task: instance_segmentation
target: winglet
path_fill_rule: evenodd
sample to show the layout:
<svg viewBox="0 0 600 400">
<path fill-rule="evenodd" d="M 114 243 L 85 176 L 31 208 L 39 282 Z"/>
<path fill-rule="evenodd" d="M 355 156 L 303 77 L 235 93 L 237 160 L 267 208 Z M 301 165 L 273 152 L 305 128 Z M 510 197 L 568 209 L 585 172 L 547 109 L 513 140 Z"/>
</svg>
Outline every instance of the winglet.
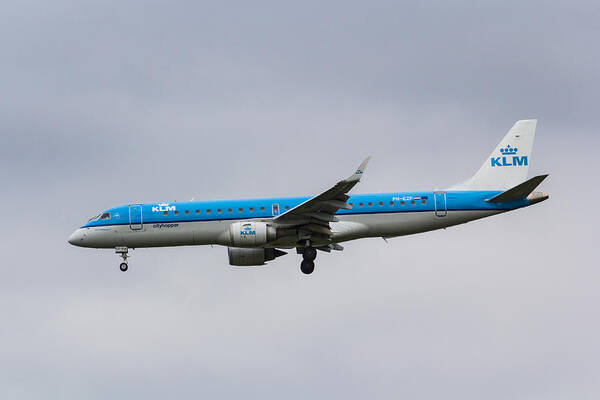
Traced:
<svg viewBox="0 0 600 400">
<path fill-rule="evenodd" d="M 368 156 L 360 165 L 355 172 L 355 173 L 345 180 L 350 182 L 355 181 L 360 181 L 360 180 L 362 176 L 371 157 L 372 156 Z"/>
</svg>

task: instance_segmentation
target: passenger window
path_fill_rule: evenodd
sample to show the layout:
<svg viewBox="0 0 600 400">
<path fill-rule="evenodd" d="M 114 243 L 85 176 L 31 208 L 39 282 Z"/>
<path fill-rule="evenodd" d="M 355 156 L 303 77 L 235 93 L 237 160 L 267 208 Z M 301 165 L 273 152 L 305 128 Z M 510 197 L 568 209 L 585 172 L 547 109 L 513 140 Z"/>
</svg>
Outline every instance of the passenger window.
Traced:
<svg viewBox="0 0 600 400">
<path fill-rule="evenodd" d="M 209 210 L 208 208 L 206 211 L 207 214 L 210 214 L 211 212 L 210 208 Z"/>
<path fill-rule="evenodd" d="M 372 202 L 369 202 L 368 205 L 370 207 L 373 205 Z"/>
<path fill-rule="evenodd" d="M 426 204 L 426 200 L 424 198 L 421 202 L 422 204 Z"/>
<path fill-rule="evenodd" d="M 285 208 L 285 210 L 289 210 L 290 207 L 286 205 Z"/>
<path fill-rule="evenodd" d="M 390 201 L 389 205 L 390 203 L 390 206 L 394 206 L 394 201 Z"/>
<path fill-rule="evenodd" d="M 359 207 L 363 207 L 363 203 L 361 201 L 359 204 Z"/>
<path fill-rule="evenodd" d="M 404 201 L 400 201 L 400 205 L 405 205 L 405 202 Z"/>
<path fill-rule="evenodd" d="M 217 213 L 221 213 L 223 211 L 221 209 L 217 209 Z"/>
<path fill-rule="evenodd" d="M 169 212 L 165 211 L 164 210 L 163 215 L 167 216 L 165 215 L 168 215 L 168 213 Z"/>
<path fill-rule="evenodd" d="M 251 206 L 249 209 L 250 212 L 253 212 L 254 210 L 253 206 L 252 208 Z"/>
<path fill-rule="evenodd" d="M 110 219 L 110 213 L 104 213 L 103 215 L 102 213 L 101 219 Z"/>
<path fill-rule="evenodd" d="M 174 212 L 175 215 L 179 215 L 179 212 L 177 211 Z"/>
<path fill-rule="evenodd" d="M 260 207 L 261 212 L 262 211 L 266 210 L 265 209 L 264 205 L 263 207 Z"/>
<path fill-rule="evenodd" d="M 185 214 L 189 214 L 189 210 L 185 210 Z"/>
<path fill-rule="evenodd" d="M 383 206 L 383 202 L 379 202 L 379 206 Z"/>
<path fill-rule="evenodd" d="M 232 209 L 230 208 L 228 208 L 228 212 L 231 213 L 232 211 Z"/>
<path fill-rule="evenodd" d="M 195 210 L 195 213 L 198 214 L 200 213 L 200 210 Z"/>
<path fill-rule="evenodd" d="M 415 204 L 415 200 L 412 200 L 411 203 L 413 206 Z"/>
<path fill-rule="evenodd" d="M 239 208 L 238 210 L 239 212 L 243 212 L 243 208 Z"/>
</svg>

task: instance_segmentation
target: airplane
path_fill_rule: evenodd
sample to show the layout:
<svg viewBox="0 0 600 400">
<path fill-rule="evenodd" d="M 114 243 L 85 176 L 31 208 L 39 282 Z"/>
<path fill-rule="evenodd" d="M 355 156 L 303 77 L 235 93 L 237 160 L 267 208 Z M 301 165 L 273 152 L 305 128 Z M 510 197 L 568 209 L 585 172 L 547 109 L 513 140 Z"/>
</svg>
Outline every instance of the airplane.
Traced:
<svg viewBox="0 0 600 400">
<path fill-rule="evenodd" d="M 318 251 L 330 252 L 344 250 L 340 243 L 363 238 L 380 237 L 385 239 L 440 229 L 530 206 L 548 199 L 549 194 L 534 191 L 548 175 L 540 175 L 526 180 L 538 119 L 518 120 L 475 174 L 465 182 L 445 190 L 364 194 L 348 194 L 361 179 L 370 157 L 364 160 L 353 174 L 316 196 L 181 202 L 140 203 L 123 205 L 100 212 L 72 234 L 67 241 L 72 245 L 91 248 L 112 248 L 121 258 L 120 271 L 128 271 L 129 250 L 137 248 L 194 245 L 227 245 L 229 264 L 235 266 L 260 266 L 286 254 L 282 249 L 295 249 L 302 257 L 300 268 L 304 274 L 312 274 Z"/>
</svg>

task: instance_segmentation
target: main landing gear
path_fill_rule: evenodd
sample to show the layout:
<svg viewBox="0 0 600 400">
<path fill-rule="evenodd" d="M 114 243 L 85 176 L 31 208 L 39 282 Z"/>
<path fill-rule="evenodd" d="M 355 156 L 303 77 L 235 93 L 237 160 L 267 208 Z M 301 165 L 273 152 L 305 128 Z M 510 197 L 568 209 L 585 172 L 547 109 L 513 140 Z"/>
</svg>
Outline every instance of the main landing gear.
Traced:
<svg viewBox="0 0 600 400">
<path fill-rule="evenodd" d="M 122 272 L 126 272 L 128 269 L 128 265 L 127 261 L 128 255 L 128 248 L 126 247 L 116 247 L 114 252 L 122 257 L 123 261 L 119 266 L 119 268 Z"/>
<path fill-rule="evenodd" d="M 313 248 L 308 241 L 306 246 L 302 252 L 303 260 L 301 263 L 301 271 L 305 274 L 311 274 L 314 270 L 314 261 L 317 255 L 317 251 L 314 247 Z"/>
</svg>

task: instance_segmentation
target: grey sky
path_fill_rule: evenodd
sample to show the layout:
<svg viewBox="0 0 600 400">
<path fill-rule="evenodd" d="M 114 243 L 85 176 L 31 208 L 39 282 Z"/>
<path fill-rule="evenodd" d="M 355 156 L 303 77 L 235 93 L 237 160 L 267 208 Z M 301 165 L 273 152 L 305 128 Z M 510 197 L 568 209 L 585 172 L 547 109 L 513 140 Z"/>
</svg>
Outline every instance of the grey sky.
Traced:
<svg viewBox="0 0 600 400">
<path fill-rule="evenodd" d="M 4 398 L 163 398 L 167 397 L 334 398 L 596 399 L 600 393 L 600 324 L 598 320 L 597 215 L 590 206 L 597 197 L 600 61 L 596 43 L 600 33 L 600 8 L 596 2 L 368 2 L 179 2 L 50 2 L 26 1 L 1 4 L 0 45 L 0 175 L 5 216 L 0 232 L 3 251 L 0 285 L 0 395 Z M 228 267 L 225 248 L 200 247 L 135 250 L 128 274 L 119 273 L 113 252 L 75 248 L 65 242 L 70 233 L 98 210 L 129 202 L 313 194 L 348 175 L 367 154 L 374 156 L 357 193 L 447 187 L 470 176 L 517 119 L 540 117 L 531 173 L 551 173 L 542 189 L 551 193 L 551 200 L 531 208 L 442 231 L 391 240 L 368 240 L 348 243 L 343 254 L 319 255 L 315 274 L 302 277 L 297 256 L 291 253 L 262 269 Z"/>
</svg>

